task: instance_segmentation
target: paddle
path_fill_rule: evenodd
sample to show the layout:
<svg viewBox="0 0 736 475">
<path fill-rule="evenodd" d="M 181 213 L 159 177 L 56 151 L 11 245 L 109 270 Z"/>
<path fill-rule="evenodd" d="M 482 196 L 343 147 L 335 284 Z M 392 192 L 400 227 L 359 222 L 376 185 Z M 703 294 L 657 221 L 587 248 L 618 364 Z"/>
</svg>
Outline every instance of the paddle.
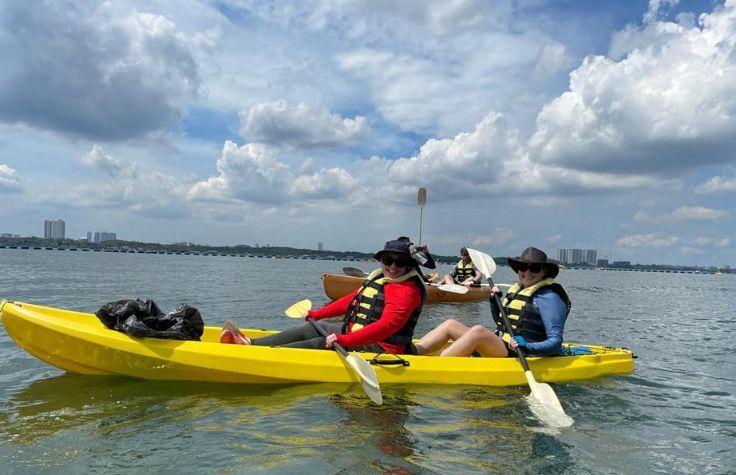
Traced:
<svg viewBox="0 0 736 475">
<path fill-rule="evenodd" d="M 525 372 L 526 379 L 531 391 L 529 398 L 531 410 L 544 422 L 553 427 L 570 427 L 574 421 L 564 411 L 553 389 L 547 383 L 538 383 L 533 374 L 520 347 L 516 346 L 515 351 Z M 489 255 L 473 249 L 467 249 L 474 264 L 482 274 L 486 276 L 489 284 L 493 286 L 492 274 L 496 269 L 496 264 Z M 513 337 L 509 320 L 497 294 L 493 294 L 508 334 Z"/>
<path fill-rule="evenodd" d="M 452 293 L 464 294 L 468 292 L 468 287 L 457 284 L 429 284 L 435 286 L 440 290 Z M 360 277 L 364 278 L 368 276 L 368 274 L 360 269 L 353 267 L 343 267 L 343 271 L 346 275 L 354 277 Z"/>
<path fill-rule="evenodd" d="M 346 350 L 339 344 L 333 343 L 333 347 L 344 359 L 352 370 L 359 376 L 363 390 L 374 403 L 381 405 L 383 401 L 382 395 L 377 376 L 373 367 L 355 352 L 348 354 Z M 303 319 L 311 308 L 312 304 L 310 300 L 306 299 L 294 304 L 285 310 L 286 316 L 290 318 L 298 318 Z M 320 335 L 326 338 L 328 335 L 322 326 L 311 318 L 306 319 L 315 329 Z"/>
<path fill-rule="evenodd" d="M 469 289 L 465 286 L 457 284 L 433 284 L 435 283 L 429 284 L 436 287 L 440 290 L 446 291 L 452 293 L 463 294 L 467 293 Z"/>
<path fill-rule="evenodd" d="M 343 267 L 343 271 L 345 275 L 356 277 L 361 277 L 365 278 L 369 274 L 360 269 L 353 267 Z"/>
<path fill-rule="evenodd" d="M 427 200 L 427 189 L 421 186 L 418 190 L 418 194 L 417 199 L 420 210 L 419 236 L 418 245 L 422 246 L 421 245 L 422 241 L 422 235 L 423 213 L 423 208 L 426 204 Z"/>
</svg>

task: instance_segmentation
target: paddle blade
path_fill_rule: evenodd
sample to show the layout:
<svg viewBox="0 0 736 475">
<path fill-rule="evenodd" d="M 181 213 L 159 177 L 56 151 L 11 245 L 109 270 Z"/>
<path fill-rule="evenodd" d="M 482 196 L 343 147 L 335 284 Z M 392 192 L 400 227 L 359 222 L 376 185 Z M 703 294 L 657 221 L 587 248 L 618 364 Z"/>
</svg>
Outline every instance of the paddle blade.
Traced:
<svg viewBox="0 0 736 475">
<path fill-rule="evenodd" d="M 487 278 L 491 277 L 496 270 L 496 266 L 495 262 L 490 255 L 484 253 L 480 251 L 474 249 L 468 248 L 468 252 L 471 259 L 476 268 Z"/>
<path fill-rule="evenodd" d="M 368 276 L 368 274 L 362 270 L 354 267 L 343 267 L 343 271 L 345 275 L 356 277 L 362 277 L 364 278 Z"/>
<path fill-rule="evenodd" d="M 436 287 L 441 290 L 448 292 L 460 294 L 464 294 L 468 292 L 468 287 L 463 285 L 455 284 L 437 284 Z"/>
<path fill-rule="evenodd" d="M 312 307 L 312 303 L 309 299 L 305 299 L 294 304 L 285 310 L 285 315 L 290 318 L 296 318 L 303 319 L 307 314 Z"/>
<path fill-rule="evenodd" d="M 427 189 L 424 187 L 420 187 L 418 190 L 418 197 L 417 195 L 418 206 L 421 207 L 425 206 L 427 201 Z"/>
<path fill-rule="evenodd" d="M 353 352 L 346 357 L 346 362 L 353 368 L 360 378 L 362 387 L 365 392 L 372 401 L 377 405 L 381 405 L 383 401 L 381 390 L 378 382 L 378 378 L 373 367 L 368 362 L 355 352 Z"/>
<path fill-rule="evenodd" d="M 556 394 L 552 388 L 547 383 L 538 383 L 535 379 L 531 371 L 526 371 L 525 373 L 531 392 L 527 399 L 531 410 L 546 426 L 560 428 L 573 426 L 574 420 L 565 413 Z"/>
</svg>

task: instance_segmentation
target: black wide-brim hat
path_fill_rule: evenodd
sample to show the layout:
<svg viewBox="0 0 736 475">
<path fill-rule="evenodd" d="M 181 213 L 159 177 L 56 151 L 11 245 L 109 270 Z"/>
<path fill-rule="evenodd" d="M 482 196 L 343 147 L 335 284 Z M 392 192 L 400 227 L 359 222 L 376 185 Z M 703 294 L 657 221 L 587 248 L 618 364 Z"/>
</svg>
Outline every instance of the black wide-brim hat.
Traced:
<svg viewBox="0 0 736 475">
<path fill-rule="evenodd" d="M 392 240 L 386 242 L 383 250 L 381 250 L 375 253 L 374 258 L 379 261 L 383 255 L 389 252 L 399 253 L 407 256 L 413 261 L 409 244 L 398 240 Z"/>
<path fill-rule="evenodd" d="M 520 264 L 541 264 L 546 270 L 545 275 L 550 278 L 555 278 L 559 273 L 559 262 L 547 258 L 547 254 L 539 249 L 532 247 L 528 247 L 517 257 L 508 257 L 507 262 L 514 272 L 518 272 L 518 268 Z"/>
</svg>

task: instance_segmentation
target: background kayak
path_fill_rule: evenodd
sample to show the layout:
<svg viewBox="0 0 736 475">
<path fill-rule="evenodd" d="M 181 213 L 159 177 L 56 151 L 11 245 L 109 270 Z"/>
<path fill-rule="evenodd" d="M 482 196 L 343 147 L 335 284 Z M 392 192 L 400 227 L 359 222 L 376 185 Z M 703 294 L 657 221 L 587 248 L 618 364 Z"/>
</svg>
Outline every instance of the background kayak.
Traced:
<svg viewBox="0 0 736 475">
<path fill-rule="evenodd" d="M 426 285 L 428 303 L 452 303 L 485 300 L 490 296 L 490 287 L 472 287 L 468 288 L 468 292 L 463 294 L 445 291 L 433 285 Z M 322 275 L 322 285 L 325 293 L 331 300 L 336 300 L 346 295 L 355 290 L 361 285 L 364 280 L 363 278 L 339 274 L 326 273 Z"/>
</svg>

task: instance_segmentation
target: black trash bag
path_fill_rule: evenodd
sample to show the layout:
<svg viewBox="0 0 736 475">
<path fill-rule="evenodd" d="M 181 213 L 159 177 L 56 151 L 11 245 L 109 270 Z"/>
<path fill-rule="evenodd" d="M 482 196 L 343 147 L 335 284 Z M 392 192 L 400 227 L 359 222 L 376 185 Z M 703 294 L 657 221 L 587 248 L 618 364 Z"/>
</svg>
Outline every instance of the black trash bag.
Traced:
<svg viewBox="0 0 736 475">
<path fill-rule="evenodd" d="M 186 305 L 182 305 L 165 315 L 152 300 L 126 299 L 106 304 L 95 313 L 106 327 L 137 337 L 149 337 L 154 338 L 199 341 L 204 329 L 204 324 L 198 309 Z"/>
</svg>

